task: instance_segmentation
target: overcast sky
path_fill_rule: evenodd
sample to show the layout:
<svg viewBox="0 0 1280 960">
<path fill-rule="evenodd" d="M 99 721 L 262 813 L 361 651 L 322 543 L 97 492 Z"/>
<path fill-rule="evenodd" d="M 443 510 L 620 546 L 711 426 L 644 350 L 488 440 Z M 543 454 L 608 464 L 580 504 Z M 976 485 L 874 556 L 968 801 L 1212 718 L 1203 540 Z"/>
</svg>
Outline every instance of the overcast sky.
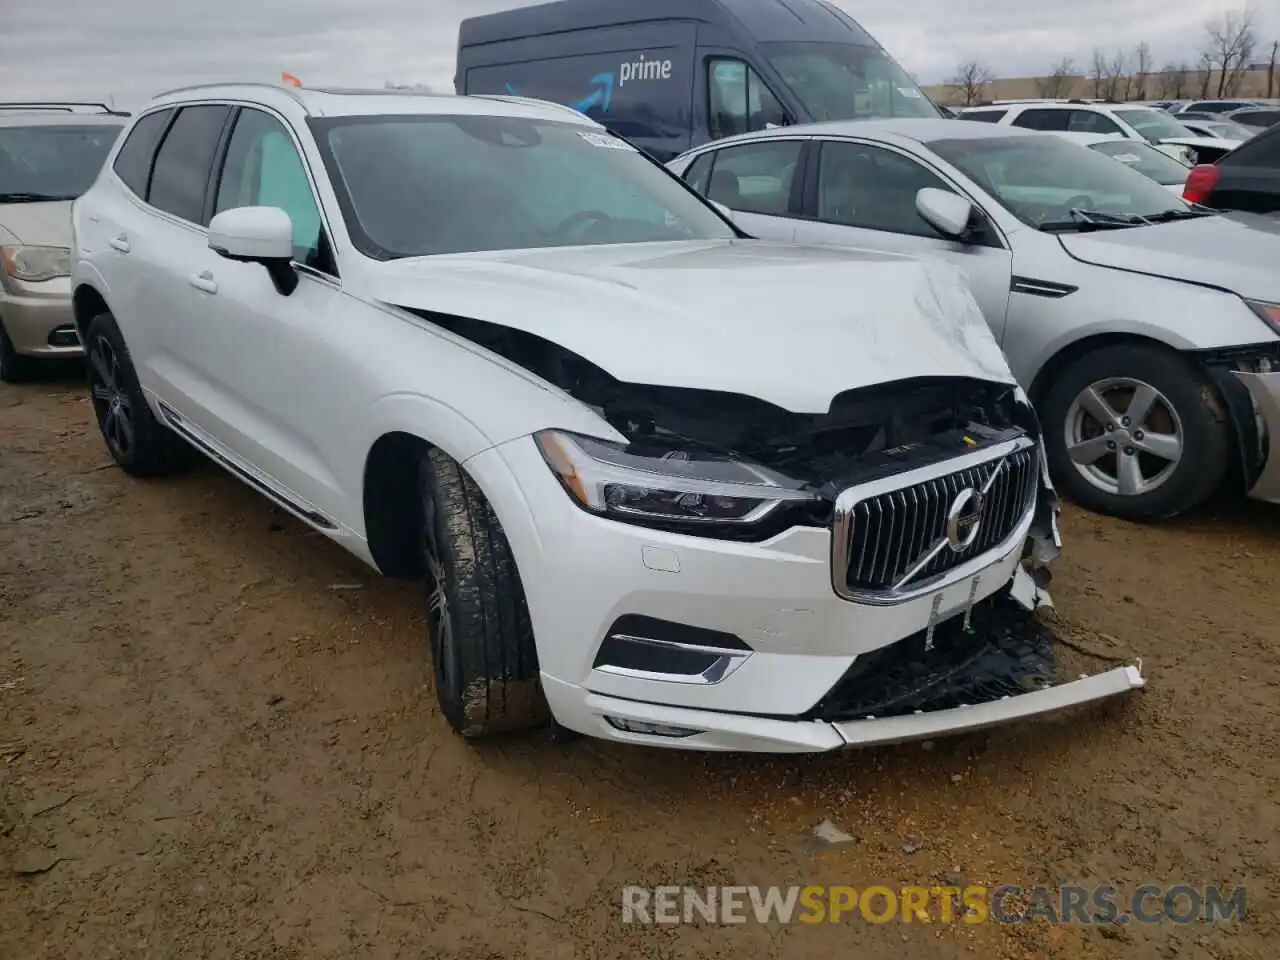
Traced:
<svg viewBox="0 0 1280 960">
<path fill-rule="evenodd" d="M 452 90 L 457 25 L 462 16 L 520 5 L 520 0 L 222 0 L 208 4 L 182 0 L 3 0 L 0 21 L 0 91 L 5 99 L 48 97 L 92 98 L 113 94 L 118 105 L 135 108 L 159 90 L 178 85 L 229 79 L 278 80 L 281 70 L 291 71 L 309 85 L 382 85 L 384 81 L 427 84 L 440 91 Z M 1233 4 L 1212 0 L 955 0 L 838 0 L 909 70 L 926 83 L 948 80 L 959 62 L 974 58 L 989 64 L 1003 77 L 1041 74 L 1063 54 L 1073 54 L 1083 69 L 1094 45 L 1131 47 L 1144 40 L 1151 45 L 1156 66 L 1173 59 L 1195 60 L 1204 37 L 1203 22 Z M 1280 33 L 1280 2 L 1257 3 L 1261 60 Z"/>
</svg>

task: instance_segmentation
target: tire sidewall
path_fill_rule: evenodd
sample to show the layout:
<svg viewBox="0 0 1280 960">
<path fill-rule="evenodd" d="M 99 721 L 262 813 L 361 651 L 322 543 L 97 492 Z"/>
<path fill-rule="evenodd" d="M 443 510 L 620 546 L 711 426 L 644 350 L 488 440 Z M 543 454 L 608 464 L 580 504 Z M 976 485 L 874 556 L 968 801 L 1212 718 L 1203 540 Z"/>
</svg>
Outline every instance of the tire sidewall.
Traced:
<svg viewBox="0 0 1280 960">
<path fill-rule="evenodd" d="M 1165 348 L 1135 344 L 1104 348 L 1085 355 L 1068 366 L 1046 392 L 1042 408 L 1047 460 L 1056 486 L 1083 507 L 1097 513 L 1138 520 L 1164 519 L 1184 512 L 1204 501 L 1220 486 L 1228 468 L 1232 434 L 1225 404 L 1204 367 Z M 1066 416 L 1077 396 L 1089 385 L 1113 377 L 1128 377 L 1148 383 L 1166 397 L 1175 410 L 1183 430 L 1183 454 L 1173 474 L 1153 491 L 1133 497 L 1114 496 L 1093 486 L 1077 471 L 1066 450 Z"/>
</svg>

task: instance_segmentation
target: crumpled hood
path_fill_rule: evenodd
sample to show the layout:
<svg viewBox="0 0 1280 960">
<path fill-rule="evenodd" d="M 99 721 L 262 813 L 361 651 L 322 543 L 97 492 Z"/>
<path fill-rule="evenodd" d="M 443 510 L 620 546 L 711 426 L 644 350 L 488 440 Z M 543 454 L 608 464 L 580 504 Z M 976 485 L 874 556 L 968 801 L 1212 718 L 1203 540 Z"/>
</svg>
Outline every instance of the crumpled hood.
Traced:
<svg viewBox="0 0 1280 960">
<path fill-rule="evenodd" d="M 1088 263 L 1206 285 L 1230 291 L 1244 297 L 1280 302 L 1280 235 L 1262 228 L 1250 218 L 1213 215 L 1197 219 L 1089 233 L 1058 235 L 1063 246 L 1074 258 Z"/>
<path fill-rule="evenodd" d="M 378 299 L 396 306 L 473 318 L 531 333 L 571 350 L 623 382 L 713 390 L 750 395 L 798 413 L 826 413 L 835 395 L 852 388 L 914 377 L 957 376 L 1011 383 L 1015 381 L 958 268 L 941 261 L 919 261 L 894 255 L 740 240 L 632 244 L 425 257 L 376 264 L 370 271 L 371 292 Z"/>
<path fill-rule="evenodd" d="M 72 239 L 71 201 L 55 201 L 53 202 L 0 204 L 0 237 L 6 231 L 18 242 L 25 244 L 70 247 Z"/>
</svg>

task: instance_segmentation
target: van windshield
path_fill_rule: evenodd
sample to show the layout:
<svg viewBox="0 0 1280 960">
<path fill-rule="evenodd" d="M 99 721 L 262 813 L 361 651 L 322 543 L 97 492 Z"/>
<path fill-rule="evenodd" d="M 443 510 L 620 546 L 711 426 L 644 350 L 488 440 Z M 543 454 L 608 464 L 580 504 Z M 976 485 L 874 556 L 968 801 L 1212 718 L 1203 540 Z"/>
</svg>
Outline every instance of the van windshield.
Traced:
<svg viewBox="0 0 1280 960">
<path fill-rule="evenodd" d="M 901 117 L 938 117 L 943 116 L 910 76 L 881 49 L 869 46 L 834 43 L 798 42 L 794 43 L 762 43 L 760 50 L 815 122 L 855 119 Z"/>
<path fill-rule="evenodd" d="M 624 141 L 600 130 L 579 124 L 497 116 L 385 115 L 310 120 L 355 244 L 364 254 L 378 259 L 547 247 L 735 238 L 735 230 L 682 183 Z"/>
</svg>

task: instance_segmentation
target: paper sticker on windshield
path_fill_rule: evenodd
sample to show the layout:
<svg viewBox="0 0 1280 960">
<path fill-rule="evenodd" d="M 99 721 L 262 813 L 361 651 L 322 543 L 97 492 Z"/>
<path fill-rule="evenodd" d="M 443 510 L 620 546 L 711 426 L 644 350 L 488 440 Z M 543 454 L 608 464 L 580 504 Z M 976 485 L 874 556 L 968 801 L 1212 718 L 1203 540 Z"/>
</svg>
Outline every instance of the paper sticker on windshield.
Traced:
<svg viewBox="0 0 1280 960">
<path fill-rule="evenodd" d="M 1135 164 L 1141 162 L 1141 158 L 1137 155 L 1125 153 L 1127 154 L 1113 154 L 1113 159 L 1126 164 Z"/>
<path fill-rule="evenodd" d="M 899 94 L 904 97 L 916 99 L 922 97 L 918 89 L 898 87 L 897 89 Z"/>
<path fill-rule="evenodd" d="M 602 148 L 624 150 L 636 152 L 636 148 L 619 138 L 610 135 L 586 131 L 578 131 L 579 136 L 586 141 L 594 146 Z"/>
</svg>

